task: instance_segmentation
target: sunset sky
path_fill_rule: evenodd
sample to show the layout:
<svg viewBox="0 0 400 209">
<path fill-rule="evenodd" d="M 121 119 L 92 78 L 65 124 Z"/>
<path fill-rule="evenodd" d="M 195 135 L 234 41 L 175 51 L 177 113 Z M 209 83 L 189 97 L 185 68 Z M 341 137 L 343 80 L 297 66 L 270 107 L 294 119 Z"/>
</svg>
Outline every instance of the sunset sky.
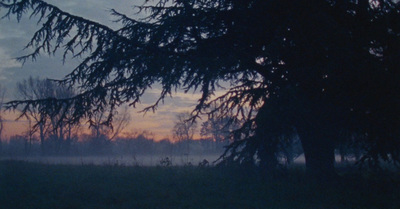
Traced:
<svg viewBox="0 0 400 209">
<path fill-rule="evenodd" d="M 37 22 L 24 17 L 18 25 L 15 19 L 0 19 L 0 83 L 7 88 L 6 102 L 16 98 L 15 94 L 16 83 L 29 78 L 30 76 L 44 78 L 60 79 L 72 70 L 79 60 L 68 60 L 63 66 L 61 56 L 50 57 L 44 54 L 34 62 L 27 62 L 23 65 L 14 60 L 13 58 L 29 53 L 30 49 L 24 50 L 24 46 L 28 43 L 33 34 L 38 28 Z M 164 104 L 159 107 L 156 113 L 147 113 L 144 117 L 143 113 L 137 113 L 143 108 L 154 103 L 157 98 L 159 90 L 155 85 L 142 99 L 142 104 L 131 111 L 132 119 L 131 125 L 125 130 L 148 130 L 155 134 L 156 139 L 160 139 L 166 137 L 172 137 L 171 130 L 174 124 L 175 117 L 178 113 L 191 110 L 199 97 L 199 92 L 186 94 L 179 92 L 173 95 L 172 99 L 167 99 Z M 61 9 L 70 13 L 84 17 L 106 25 L 112 28 L 118 28 L 118 24 L 113 22 L 114 18 L 110 15 L 109 10 L 113 9 L 132 17 L 137 17 L 133 8 L 133 4 L 140 5 L 142 0 L 133 1 L 131 0 L 75 0 L 64 1 L 56 0 L 48 0 L 47 2 L 55 5 Z M 9 114 L 6 116 L 5 137 L 25 131 L 26 122 L 23 121 L 15 122 L 15 114 Z M 4 11 L 0 11 L 0 15 L 4 16 Z"/>
</svg>

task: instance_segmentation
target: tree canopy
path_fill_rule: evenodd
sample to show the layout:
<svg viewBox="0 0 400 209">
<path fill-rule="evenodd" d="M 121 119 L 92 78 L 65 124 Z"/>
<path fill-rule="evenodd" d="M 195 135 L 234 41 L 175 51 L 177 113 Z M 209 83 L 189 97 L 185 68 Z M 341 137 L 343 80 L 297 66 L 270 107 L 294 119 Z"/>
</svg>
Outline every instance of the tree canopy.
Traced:
<svg viewBox="0 0 400 209">
<path fill-rule="evenodd" d="M 123 26 L 117 30 L 66 12 L 41 0 L 1 0 L 0 8 L 8 10 L 7 17 L 14 16 L 19 20 L 23 15 L 38 16 L 42 24 L 28 44 L 35 52 L 20 58 L 21 61 L 34 60 L 42 53 L 52 54 L 56 51 L 62 51 L 65 59 L 68 55 L 83 58 L 82 62 L 60 82 L 69 85 L 75 85 L 81 93 L 71 98 L 22 101 L 9 102 L 10 107 L 24 106 L 29 107 L 44 103 L 53 109 L 64 107 L 73 110 L 73 122 L 77 122 L 83 118 L 91 119 L 96 112 L 109 108 L 113 109 L 124 103 L 135 106 L 146 91 L 156 84 L 162 85 L 162 90 L 156 103 L 144 110 L 155 110 L 163 99 L 178 89 L 203 93 L 192 115 L 211 112 L 206 111 L 215 103 L 221 116 L 232 115 L 243 122 L 241 128 L 234 132 L 236 141 L 232 143 L 225 154 L 231 156 L 233 161 L 246 162 L 257 158 L 268 168 L 277 164 L 274 154 L 280 135 L 294 132 L 299 135 L 305 154 L 308 169 L 323 173 L 332 172 L 335 140 L 351 133 L 369 144 L 363 159 L 378 163 L 380 159 L 399 163 L 400 87 L 399 61 L 400 51 L 400 6 L 397 2 L 388 0 L 296 0 L 157 0 L 154 4 L 147 0 L 138 9 L 148 15 L 144 18 L 133 19 L 114 10 L 110 11 Z M 229 84 L 225 94 L 215 99 L 213 95 L 222 82 Z M 113 122 L 111 110 L 108 121 Z"/>
</svg>

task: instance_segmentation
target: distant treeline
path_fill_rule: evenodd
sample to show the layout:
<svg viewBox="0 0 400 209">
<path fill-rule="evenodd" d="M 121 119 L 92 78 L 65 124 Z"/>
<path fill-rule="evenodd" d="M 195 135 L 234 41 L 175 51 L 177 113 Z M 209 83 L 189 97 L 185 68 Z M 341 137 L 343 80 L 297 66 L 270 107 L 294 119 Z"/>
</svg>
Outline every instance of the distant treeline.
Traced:
<svg viewBox="0 0 400 209">
<path fill-rule="evenodd" d="M 228 142 L 217 142 L 211 139 L 188 140 L 176 142 L 172 142 L 168 139 L 159 140 L 157 141 L 152 138 L 145 132 L 133 136 L 125 137 L 117 137 L 111 141 L 108 136 L 102 135 L 99 137 L 93 137 L 92 135 L 84 134 L 79 137 L 76 137 L 68 141 L 66 140 L 58 140 L 56 137 L 47 139 L 42 146 L 39 140 L 35 139 L 31 140 L 27 137 L 22 135 L 17 135 L 13 136 L 7 141 L 2 141 L 0 148 L 0 154 L 3 156 L 26 156 L 49 155 L 135 155 L 152 155 L 157 154 L 164 155 L 209 154 L 222 153 Z"/>
<path fill-rule="evenodd" d="M 70 140 L 60 140 L 56 137 L 49 137 L 42 145 L 39 139 L 21 135 L 17 135 L 10 137 L 8 141 L 2 141 L 0 144 L 0 157 L 35 156 L 98 156 L 123 155 L 132 156 L 155 155 L 169 156 L 178 155 L 196 155 L 213 154 L 222 155 L 229 144 L 229 141 L 217 141 L 212 138 L 205 138 L 193 140 L 184 140 L 173 142 L 170 139 L 154 140 L 152 133 L 147 131 L 133 133 L 123 137 L 117 137 L 112 140 L 105 135 L 96 136 L 91 134 L 83 134 L 76 136 Z M 277 157 L 282 162 L 286 164 L 290 164 L 303 153 L 299 138 L 296 136 L 288 140 L 282 140 L 286 143 L 281 143 L 279 146 L 280 151 Z M 355 142 L 338 143 L 336 147 L 336 155 L 340 157 L 340 162 L 356 161 L 360 159 L 364 151 L 361 144 L 359 144 Z"/>
</svg>

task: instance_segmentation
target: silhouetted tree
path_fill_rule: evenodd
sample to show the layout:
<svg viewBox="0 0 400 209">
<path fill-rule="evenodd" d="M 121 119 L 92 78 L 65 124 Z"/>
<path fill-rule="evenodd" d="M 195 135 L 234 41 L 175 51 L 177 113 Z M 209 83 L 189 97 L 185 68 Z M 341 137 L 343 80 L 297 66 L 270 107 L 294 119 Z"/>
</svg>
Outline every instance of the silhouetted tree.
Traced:
<svg viewBox="0 0 400 209">
<path fill-rule="evenodd" d="M 0 83 L 0 156 L 2 153 L 2 134 L 4 129 L 4 125 L 3 110 L 4 112 L 3 108 L 4 100 L 6 91 L 5 87 L 3 87 Z"/>
<path fill-rule="evenodd" d="M 229 128 L 229 126 L 228 122 L 229 118 L 224 118 L 220 119 L 210 118 L 210 119 L 202 123 L 201 128 L 201 136 L 210 136 L 211 138 L 215 143 L 216 147 L 219 147 L 224 141 L 226 145 L 229 144 L 229 138 L 230 134 L 233 130 Z"/>
<path fill-rule="evenodd" d="M 222 148 L 222 146 L 226 146 L 230 144 L 231 138 L 231 133 L 235 130 L 237 130 L 240 126 L 239 121 L 237 121 L 235 117 L 229 115 L 221 114 L 224 116 L 220 116 L 221 113 L 217 112 L 212 112 L 214 113 L 210 114 L 208 120 L 202 123 L 201 126 L 200 135 L 204 137 L 210 137 L 210 139 L 214 141 L 216 146 L 215 148 Z"/>
<path fill-rule="evenodd" d="M 111 140 L 115 139 L 119 134 L 121 134 L 124 129 L 128 126 L 132 119 L 130 114 L 129 111 L 129 107 L 127 106 L 122 107 L 119 112 L 118 111 L 113 121 L 113 127 L 110 139 Z"/>
<path fill-rule="evenodd" d="M 146 11 L 148 16 L 142 19 L 133 19 L 112 9 L 112 13 L 123 26 L 115 31 L 104 25 L 70 14 L 40 0 L 1 0 L 1 8 L 7 9 L 8 16 L 16 15 L 18 21 L 27 11 L 39 17 L 43 24 L 27 46 L 35 49 L 33 53 L 20 58 L 21 61 L 34 60 L 42 53 L 51 53 L 62 48 L 65 55 L 83 56 L 83 61 L 62 82 L 70 85 L 79 84 L 81 93 L 71 99 L 55 100 L 16 101 L 8 104 L 12 107 L 23 105 L 28 109 L 39 105 L 72 109 L 74 123 L 85 117 L 91 122 L 94 114 L 107 108 L 113 109 L 125 102 L 135 106 L 147 89 L 156 84 L 163 86 L 158 101 L 144 110 L 154 110 L 163 99 L 177 89 L 199 90 L 203 93 L 192 115 L 197 116 L 213 103 L 218 103 L 217 109 L 225 114 L 231 114 L 244 122 L 241 128 L 234 132 L 235 140 L 224 154 L 239 162 L 254 163 L 257 158 L 264 167 L 273 168 L 276 164 L 276 154 L 279 137 L 295 130 L 301 140 L 305 155 L 307 169 L 312 175 L 334 175 L 334 145 L 342 129 L 364 135 L 360 138 L 370 144 L 364 159 L 376 164 L 380 159 L 399 162 L 399 127 L 400 121 L 399 89 L 399 51 L 400 45 L 399 4 L 389 0 L 362 0 L 356 1 L 336 0 L 264 0 L 217 0 L 213 1 L 191 0 L 161 0 L 138 7 L 141 11 Z M 226 93 L 216 99 L 212 98 L 221 81 L 231 84 Z M 112 123 L 113 113 L 111 110 L 106 122 Z"/>
<path fill-rule="evenodd" d="M 50 95 L 48 85 L 46 85 L 47 81 L 43 79 L 43 81 L 38 78 L 34 79 L 35 78 L 31 77 L 30 78 L 21 82 L 17 83 L 17 91 L 19 99 L 27 100 L 44 99 L 48 97 L 45 95 Z M 47 130 L 46 121 L 47 123 L 47 115 L 43 115 L 39 114 L 39 107 L 33 107 L 35 108 L 30 108 L 26 110 L 26 114 L 25 116 L 29 122 L 29 136 L 33 135 L 37 131 L 39 131 L 40 142 L 42 151 L 44 154 L 44 143 Z M 35 126 L 32 126 L 30 121 L 34 120 Z"/>
<path fill-rule="evenodd" d="M 175 124 L 172 131 L 173 135 L 173 137 L 177 140 L 180 145 L 185 145 L 185 148 L 180 150 L 181 151 L 188 155 L 190 150 L 189 151 L 190 145 L 190 141 L 192 141 L 197 128 L 197 122 L 195 121 L 190 120 L 191 116 L 189 112 L 184 112 L 186 113 L 179 113 L 176 117 L 176 119 Z"/>
<path fill-rule="evenodd" d="M 65 106 L 56 107 L 42 106 L 38 106 L 21 110 L 26 113 L 24 115 L 29 122 L 29 130 L 28 136 L 33 136 L 34 133 L 39 132 L 40 142 L 42 150 L 42 153 L 45 153 L 45 139 L 51 139 L 56 152 L 60 151 L 62 145 L 65 141 L 66 149 L 68 149 L 75 129 L 79 126 L 79 123 L 68 123 L 70 116 L 70 110 L 64 108 Z M 50 98 L 57 99 L 63 99 L 72 97 L 75 95 L 74 90 L 63 85 L 57 85 L 55 82 L 48 79 L 43 79 L 30 77 L 30 78 L 17 83 L 17 91 L 21 99 L 28 100 L 45 100 Z M 36 124 L 32 126 L 31 122 L 32 121 Z M 32 140 L 32 137 L 28 138 Z"/>
<path fill-rule="evenodd" d="M 96 149 L 103 150 L 99 152 L 104 152 L 104 148 L 110 145 L 110 141 L 120 134 L 123 130 L 129 123 L 131 119 L 128 111 L 127 107 L 123 107 L 120 112 L 108 109 L 100 112 L 96 112 L 93 116 L 93 120 L 91 120 L 89 128 L 91 132 L 89 139 L 91 144 L 96 151 Z M 113 116 L 114 114 L 113 122 L 113 126 L 109 126 L 107 123 L 107 114 L 111 114 L 107 111 L 114 111 Z"/>
</svg>

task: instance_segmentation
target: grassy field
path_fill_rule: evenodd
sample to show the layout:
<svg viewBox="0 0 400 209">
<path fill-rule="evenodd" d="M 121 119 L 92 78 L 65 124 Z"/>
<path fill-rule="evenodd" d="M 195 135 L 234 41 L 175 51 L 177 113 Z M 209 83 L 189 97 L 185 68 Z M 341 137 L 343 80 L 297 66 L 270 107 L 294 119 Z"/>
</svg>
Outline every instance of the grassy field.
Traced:
<svg viewBox="0 0 400 209">
<path fill-rule="evenodd" d="M 235 169 L 217 168 L 179 167 L 139 167 L 80 165 L 47 165 L 27 162 L 5 161 L 0 161 L 0 208 L 12 209 L 67 208 L 163 208 L 167 209 L 182 208 L 230 208 L 250 209 L 255 208 L 305 208 L 309 209 L 346 208 L 378 208 L 391 209 L 400 208 L 400 182 L 394 173 L 380 176 L 353 174 L 335 182 L 317 182 L 305 177 L 300 169 L 287 172 L 278 177 L 272 178 L 267 178 L 257 172 Z"/>
</svg>

